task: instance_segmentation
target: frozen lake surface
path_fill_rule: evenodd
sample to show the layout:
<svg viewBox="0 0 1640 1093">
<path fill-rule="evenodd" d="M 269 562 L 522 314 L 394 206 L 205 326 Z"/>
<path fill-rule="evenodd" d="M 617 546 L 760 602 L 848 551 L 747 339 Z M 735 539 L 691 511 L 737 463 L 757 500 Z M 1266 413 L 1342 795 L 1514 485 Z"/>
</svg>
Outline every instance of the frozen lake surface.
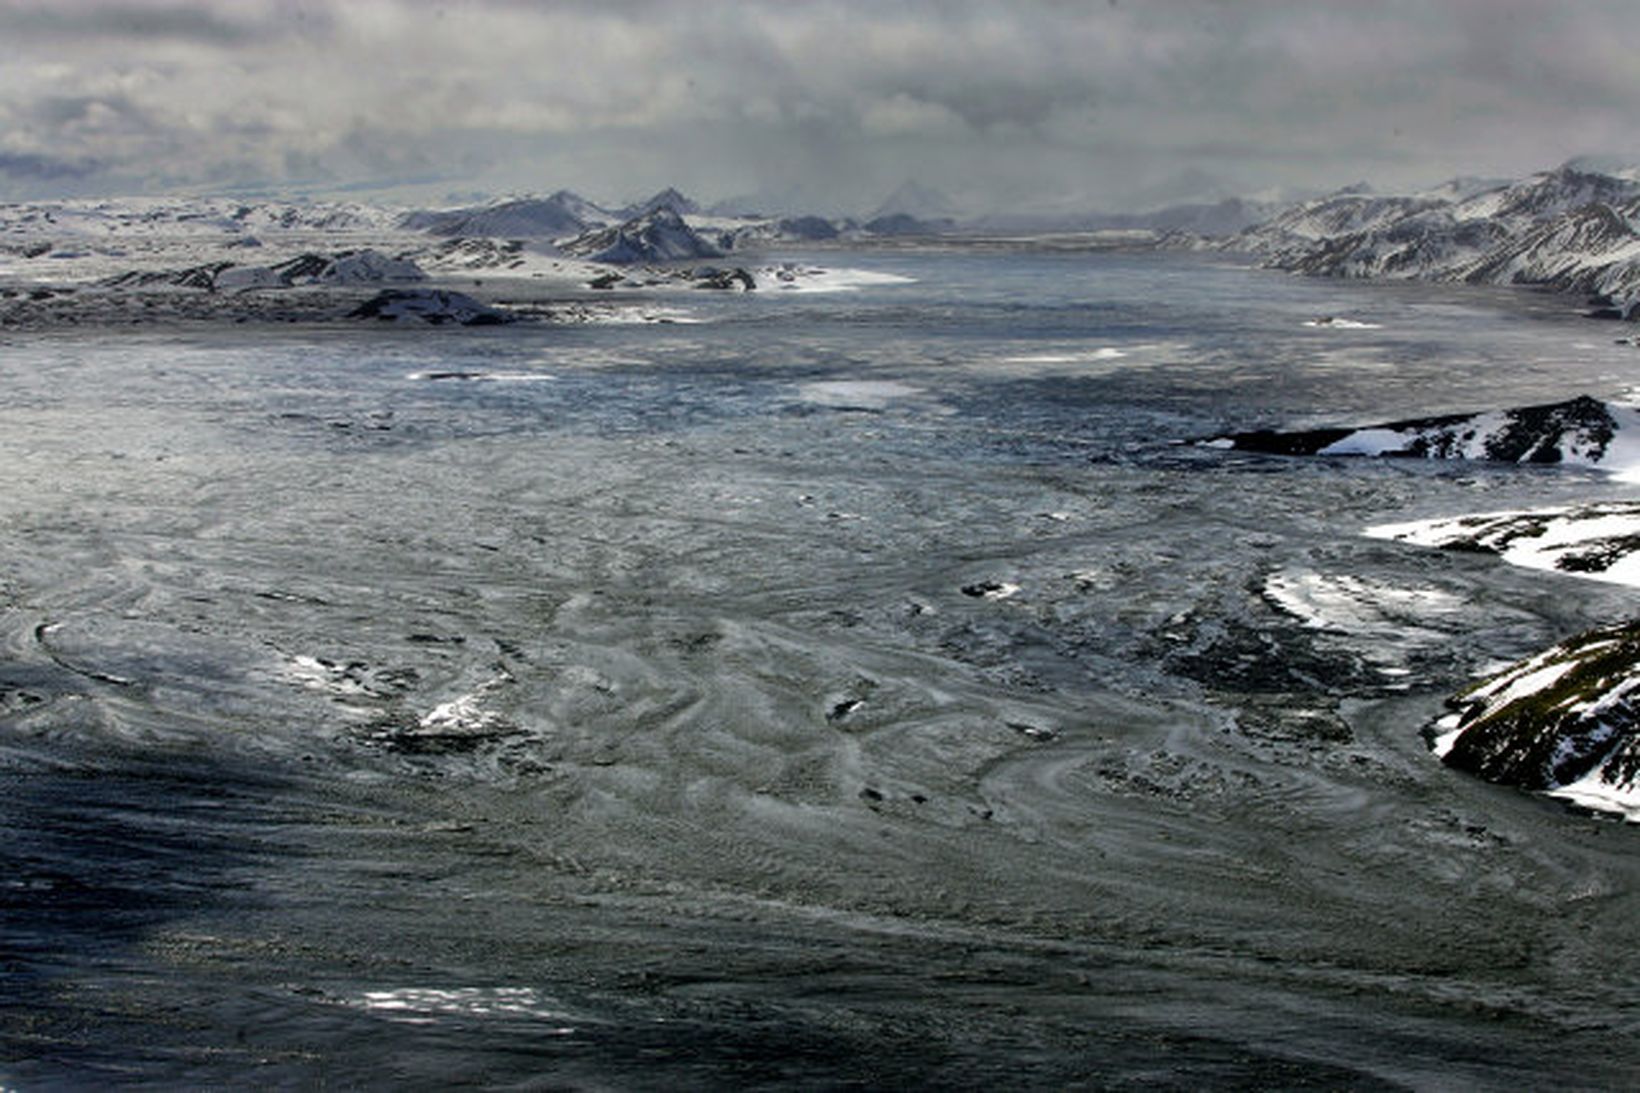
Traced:
<svg viewBox="0 0 1640 1093">
<path fill-rule="evenodd" d="M 860 267 L 844 293 L 671 294 L 678 323 L 417 330 L 259 324 L 0 335 L 0 455 L 0 1086 L 744 1087 L 1621 1087 L 1640 1068 L 1640 830 L 1447 771 L 1419 734 L 1474 674 L 1635 610 L 1637 591 L 1363 536 L 1376 523 L 1628 497 L 1624 486 L 1585 469 L 1254 457 L 1178 443 L 1235 429 L 1349 424 L 1628 392 L 1640 377 L 1640 353 L 1560 300 L 1505 292 L 1303 281 L 1182 255 L 897 252 L 799 257 Z"/>
</svg>

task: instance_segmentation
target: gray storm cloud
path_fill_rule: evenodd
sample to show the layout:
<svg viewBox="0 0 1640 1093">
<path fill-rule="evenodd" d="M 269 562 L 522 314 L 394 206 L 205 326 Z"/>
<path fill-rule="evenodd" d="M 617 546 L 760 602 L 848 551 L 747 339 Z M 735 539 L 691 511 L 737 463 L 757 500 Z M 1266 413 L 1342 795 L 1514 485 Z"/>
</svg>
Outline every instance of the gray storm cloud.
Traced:
<svg viewBox="0 0 1640 1093">
<path fill-rule="evenodd" d="M 1203 190 L 1272 184 L 1331 185 L 1366 176 L 1392 185 L 1461 173 L 1525 173 L 1583 151 L 1621 152 L 1636 145 L 1640 71 L 1611 30 L 1628 15 L 1627 3 L 1487 1 L 1303 3 L 1218 2 L 1118 3 L 811 2 L 563 3 L 248 0 L 237 3 L 0 2 L 0 33 L 9 57 L 0 71 L 0 191 L 15 195 L 172 188 L 573 188 L 615 199 L 673 182 L 712 195 L 798 193 L 811 202 L 854 209 L 907 176 L 937 184 L 973 204 L 1142 204 L 1195 179 Z"/>
</svg>

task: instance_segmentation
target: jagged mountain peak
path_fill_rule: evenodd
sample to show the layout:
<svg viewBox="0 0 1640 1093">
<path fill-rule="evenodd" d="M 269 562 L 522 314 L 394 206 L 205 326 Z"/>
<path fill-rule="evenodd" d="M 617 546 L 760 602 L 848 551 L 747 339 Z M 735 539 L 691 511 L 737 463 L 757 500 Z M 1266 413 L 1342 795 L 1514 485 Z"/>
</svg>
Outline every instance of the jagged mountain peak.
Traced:
<svg viewBox="0 0 1640 1093">
<path fill-rule="evenodd" d="M 1460 204 L 1458 211 L 1460 217 L 1481 216 L 1535 220 L 1567 211 L 1592 202 L 1608 202 L 1622 199 L 1640 192 L 1640 181 L 1583 170 L 1568 164 L 1551 169 L 1495 190 L 1480 193 Z"/>
<path fill-rule="evenodd" d="M 645 200 L 628 206 L 619 211 L 621 218 L 626 221 L 635 220 L 661 209 L 668 209 L 681 216 L 698 215 L 702 212 L 699 205 L 675 188 L 668 186 Z"/>
<path fill-rule="evenodd" d="M 661 204 L 620 224 L 589 232 L 561 246 L 565 252 L 599 262 L 624 263 L 651 261 L 669 261 L 707 257 L 721 257 L 721 251 L 693 230 L 678 211 L 669 204 Z"/>
</svg>

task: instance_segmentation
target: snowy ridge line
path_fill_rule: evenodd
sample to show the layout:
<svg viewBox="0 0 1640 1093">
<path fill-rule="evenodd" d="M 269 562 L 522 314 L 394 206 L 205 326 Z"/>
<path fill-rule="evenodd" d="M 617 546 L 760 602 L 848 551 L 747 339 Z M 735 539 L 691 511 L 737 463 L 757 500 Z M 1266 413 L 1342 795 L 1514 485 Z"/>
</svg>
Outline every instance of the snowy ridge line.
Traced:
<svg viewBox="0 0 1640 1093">
<path fill-rule="evenodd" d="M 1598 317 L 1633 318 L 1640 314 L 1640 183 L 1629 171 L 1610 174 L 1584 169 L 1575 161 L 1522 180 L 1476 187 L 1455 182 L 1437 190 L 1411 195 L 1381 195 L 1352 189 L 1296 205 L 1218 245 L 1225 249 L 1254 253 L 1272 268 L 1323 276 L 1404 279 L 1533 286 L 1588 296 Z"/>
</svg>

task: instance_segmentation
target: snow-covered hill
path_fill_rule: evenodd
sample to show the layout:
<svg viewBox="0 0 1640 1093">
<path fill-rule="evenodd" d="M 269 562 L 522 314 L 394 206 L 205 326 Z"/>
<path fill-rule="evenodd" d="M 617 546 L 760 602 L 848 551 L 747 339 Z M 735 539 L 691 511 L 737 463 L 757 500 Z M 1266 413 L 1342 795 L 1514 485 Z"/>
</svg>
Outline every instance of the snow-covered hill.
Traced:
<svg viewBox="0 0 1640 1093">
<path fill-rule="evenodd" d="M 399 221 L 399 227 L 449 237 L 534 238 L 555 239 L 579 235 L 590 227 L 607 225 L 613 218 L 594 204 L 568 191 L 562 190 L 546 198 L 532 197 L 513 198 L 478 206 L 441 210 L 421 210 L 406 214 Z"/>
<path fill-rule="evenodd" d="M 1448 765 L 1499 783 L 1550 794 L 1593 809 L 1624 814 L 1629 820 L 1640 822 L 1640 640 L 1640 621 L 1583 633 L 1515 665 L 1451 699 L 1454 712 L 1433 726 L 1435 750 Z"/>
<path fill-rule="evenodd" d="M 616 222 L 621 218 L 614 212 L 568 189 L 558 189 L 546 199 L 585 225 L 605 225 Z"/>
</svg>

